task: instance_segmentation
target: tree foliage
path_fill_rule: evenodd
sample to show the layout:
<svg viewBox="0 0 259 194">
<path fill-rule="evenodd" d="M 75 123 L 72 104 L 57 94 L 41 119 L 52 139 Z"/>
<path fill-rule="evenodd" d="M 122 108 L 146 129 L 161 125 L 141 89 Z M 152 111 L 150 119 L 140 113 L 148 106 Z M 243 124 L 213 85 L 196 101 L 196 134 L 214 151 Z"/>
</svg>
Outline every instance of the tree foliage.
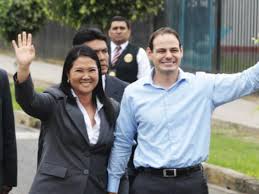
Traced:
<svg viewBox="0 0 259 194">
<path fill-rule="evenodd" d="M 27 31 L 33 33 L 39 30 L 40 28 L 46 20 L 47 19 L 46 4 L 45 0 L 0 0 L 0 27 L 1 25 L 0 31 L 3 37 L 9 41 L 16 38 L 17 34 L 21 32 L 22 31 Z"/>
<path fill-rule="evenodd" d="M 120 15 L 125 17 L 131 20 L 131 21 L 142 20 L 151 15 L 156 15 L 159 11 L 163 9 L 164 0 L 57 0 L 48 2 L 49 9 L 49 15 L 52 20 L 57 21 L 75 28 L 79 28 L 81 25 L 90 24 L 96 24 L 103 28 L 107 25 L 108 21 L 115 15 Z"/>
</svg>

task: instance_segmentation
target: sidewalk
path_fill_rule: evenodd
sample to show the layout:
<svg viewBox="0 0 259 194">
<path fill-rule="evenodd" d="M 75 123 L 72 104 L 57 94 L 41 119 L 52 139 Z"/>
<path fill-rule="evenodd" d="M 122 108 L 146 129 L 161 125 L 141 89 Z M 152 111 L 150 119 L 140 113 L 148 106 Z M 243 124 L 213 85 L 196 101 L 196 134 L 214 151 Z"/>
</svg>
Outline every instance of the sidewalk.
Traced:
<svg viewBox="0 0 259 194">
<path fill-rule="evenodd" d="M 223 105 L 215 110 L 213 114 L 213 120 L 216 121 L 234 124 L 235 125 L 239 125 L 250 130 L 255 130 L 259 132 L 259 97 L 254 100 L 248 100 L 245 98 L 236 100 L 236 101 Z M 254 193 L 259 193 L 259 185 L 258 181 L 255 181 L 250 184 L 252 178 L 245 176 L 241 175 L 231 171 L 225 170 L 208 165 L 204 168 L 207 169 L 209 178 L 215 174 L 219 174 L 226 173 L 222 179 L 221 177 L 221 183 L 216 181 L 211 183 L 219 185 L 225 188 L 229 188 L 234 189 L 236 184 L 240 186 L 241 182 L 246 187 L 254 187 L 255 191 Z M 31 66 L 31 74 L 33 79 L 37 81 L 48 85 L 60 83 L 62 72 L 62 66 L 55 65 L 47 63 L 40 61 L 34 61 Z M 0 54 L 0 67 L 4 69 L 12 76 L 15 72 L 15 67 L 14 63 L 15 59 L 12 57 Z M 30 125 L 32 127 L 39 127 L 40 123 L 34 119 L 24 120 L 22 119 L 25 113 L 17 112 L 16 118 L 21 117 L 19 123 Z M 225 184 L 226 182 L 231 183 L 231 187 Z M 253 194 L 250 191 L 249 194 Z M 217 171 L 210 170 L 212 169 Z"/>
</svg>

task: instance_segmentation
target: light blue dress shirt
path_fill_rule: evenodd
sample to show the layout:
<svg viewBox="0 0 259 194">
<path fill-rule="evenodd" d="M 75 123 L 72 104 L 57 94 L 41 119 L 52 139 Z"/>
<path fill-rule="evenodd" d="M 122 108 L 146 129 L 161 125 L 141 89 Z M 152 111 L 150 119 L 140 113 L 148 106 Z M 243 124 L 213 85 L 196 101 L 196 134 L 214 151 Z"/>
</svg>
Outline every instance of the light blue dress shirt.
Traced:
<svg viewBox="0 0 259 194">
<path fill-rule="evenodd" d="M 115 140 L 110 157 L 108 168 L 109 179 L 108 184 L 108 191 L 113 192 L 117 191 L 119 184 L 120 176 L 124 173 L 131 151 L 131 147 L 134 142 L 134 137 L 137 132 L 137 140 L 138 144 L 134 156 L 134 163 L 135 167 L 172 168 L 188 167 L 205 161 L 208 157 L 210 140 L 211 120 L 213 110 L 218 106 L 249 94 L 259 89 L 259 61 L 256 65 L 240 73 L 234 74 L 210 74 L 202 72 L 198 72 L 195 74 L 183 72 L 180 68 L 179 78 L 168 90 L 154 84 L 152 78 L 154 69 L 150 75 L 139 80 L 129 85 L 125 90 L 121 105 L 120 113 L 117 121 L 115 135 Z"/>
</svg>

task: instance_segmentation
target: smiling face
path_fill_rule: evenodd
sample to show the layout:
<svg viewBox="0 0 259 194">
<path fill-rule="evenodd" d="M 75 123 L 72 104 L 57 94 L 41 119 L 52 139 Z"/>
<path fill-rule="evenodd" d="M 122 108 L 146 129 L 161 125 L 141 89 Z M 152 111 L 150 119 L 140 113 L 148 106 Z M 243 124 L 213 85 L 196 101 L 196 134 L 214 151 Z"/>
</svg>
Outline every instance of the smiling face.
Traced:
<svg viewBox="0 0 259 194">
<path fill-rule="evenodd" d="M 153 41 L 153 49 L 152 51 L 149 47 L 148 50 L 148 54 L 150 59 L 152 60 L 155 67 L 156 72 L 160 73 L 161 74 L 172 74 L 177 75 L 179 70 L 178 68 L 179 68 L 183 54 L 183 50 L 180 46 L 178 39 L 172 34 L 161 34 L 157 36 L 156 36 Z"/>
<path fill-rule="evenodd" d="M 89 47 L 95 51 L 99 59 L 101 66 L 102 74 L 106 74 L 108 72 L 109 58 L 108 50 L 106 42 L 103 40 L 96 39 L 96 40 L 89 41 L 85 42 L 85 45 Z"/>
<path fill-rule="evenodd" d="M 92 92 L 97 85 L 99 76 L 98 75 L 98 70 L 96 62 L 92 58 L 84 56 L 79 56 L 74 62 L 72 67 L 67 75 L 71 86 L 78 97 L 83 96 L 92 95 Z"/>
</svg>

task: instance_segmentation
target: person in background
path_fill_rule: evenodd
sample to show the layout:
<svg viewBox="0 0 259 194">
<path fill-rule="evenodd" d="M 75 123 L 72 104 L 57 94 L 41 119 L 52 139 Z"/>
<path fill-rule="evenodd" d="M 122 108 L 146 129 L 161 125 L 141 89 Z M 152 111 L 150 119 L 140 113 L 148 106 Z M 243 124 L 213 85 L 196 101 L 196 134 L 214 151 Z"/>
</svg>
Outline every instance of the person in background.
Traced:
<svg viewBox="0 0 259 194">
<path fill-rule="evenodd" d="M 66 194 L 76 193 L 81 194 L 107 194 L 107 165 L 111 147 L 114 139 L 113 135 L 116 117 L 119 111 L 119 104 L 105 95 L 102 85 L 101 72 L 101 66 L 97 55 L 92 49 L 84 45 L 76 46 L 71 49 L 67 55 L 64 63 L 62 76 L 60 85 L 51 87 L 42 93 L 38 93 L 34 90 L 32 79 L 30 73 L 30 66 L 35 56 L 35 51 L 32 41 L 32 35 L 24 32 L 18 35 L 18 41 L 12 41 L 16 56 L 17 62 L 17 72 L 14 76 L 16 99 L 24 111 L 28 114 L 41 120 L 41 130 L 45 130 L 44 139 L 44 148 L 29 194 L 61 193 Z"/>
<path fill-rule="evenodd" d="M 178 33 L 174 30 L 168 27 L 164 27 L 159 29 L 152 34 L 149 40 L 148 54 L 154 65 L 153 69 L 148 76 L 129 85 L 125 90 L 121 105 L 121 110 L 116 124 L 115 139 L 109 161 L 108 170 L 109 177 L 108 184 L 108 190 L 110 194 L 117 193 L 118 185 L 131 152 L 131 148 L 134 143 L 134 138 L 137 132 L 137 147 L 134 154 L 134 164 L 138 171 L 138 174 L 131 188 L 130 194 L 152 194 L 156 193 L 163 194 L 208 194 L 208 188 L 206 179 L 204 177 L 202 163 L 207 160 L 209 152 L 211 124 L 211 120 L 212 114 L 216 107 L 244 96 L 259 90 L 259 62 L 253 66 L 239 73 L 233 74 L 213 74 L 202 72 L 197 72 L 196 74 L 185 72 L 180 68 L 181 61 L 183 56 L 183 50 Z"/>
<path fill-rule="evenodd" d="M 88 46 L 93 49 L 96 53 L 98 57 L 101 64 L 102 72 L 102 80 L 104 89 L 107 96 L 112 98 L 116 100 L 116 101 L 120 103 L 124 92 L 124 90 L 128 84 L 127 82 L 121 80 L 116 77 L 115 77 L 108 75 L 109 62 L 108 43 L 107 38 L 99 29 L 95 28 L 85 28 L 87 29 L 82 29 L 77 32 L 74 36 L 73 41 L 73 46 L 84 44 Z"/>
<path fill-rule="evenodd" d="M 147 55 L 144 49 L 130 43 L 129 40 L 131 33 L 131 29 L 130 22 L 125 18 L 121 16 L 114 16 L 111 20 L 108 27 L 108 34 L 111 41 L 109 46 L 110 62 L 109 74 L 127 82 L 131 83 L 144 76 L 149 72 L 151 68 L 149 60 Z"/>
<path fill-rule="evenodd" d="M 0 194 L 7 194 L 11 191 L 13 187 L 17 185 L 17 149 L 16 144 L 15 127 L 14 118 L 10 88 L 8 77 L 6 71 L 0 68 Z"/>
</svg>

